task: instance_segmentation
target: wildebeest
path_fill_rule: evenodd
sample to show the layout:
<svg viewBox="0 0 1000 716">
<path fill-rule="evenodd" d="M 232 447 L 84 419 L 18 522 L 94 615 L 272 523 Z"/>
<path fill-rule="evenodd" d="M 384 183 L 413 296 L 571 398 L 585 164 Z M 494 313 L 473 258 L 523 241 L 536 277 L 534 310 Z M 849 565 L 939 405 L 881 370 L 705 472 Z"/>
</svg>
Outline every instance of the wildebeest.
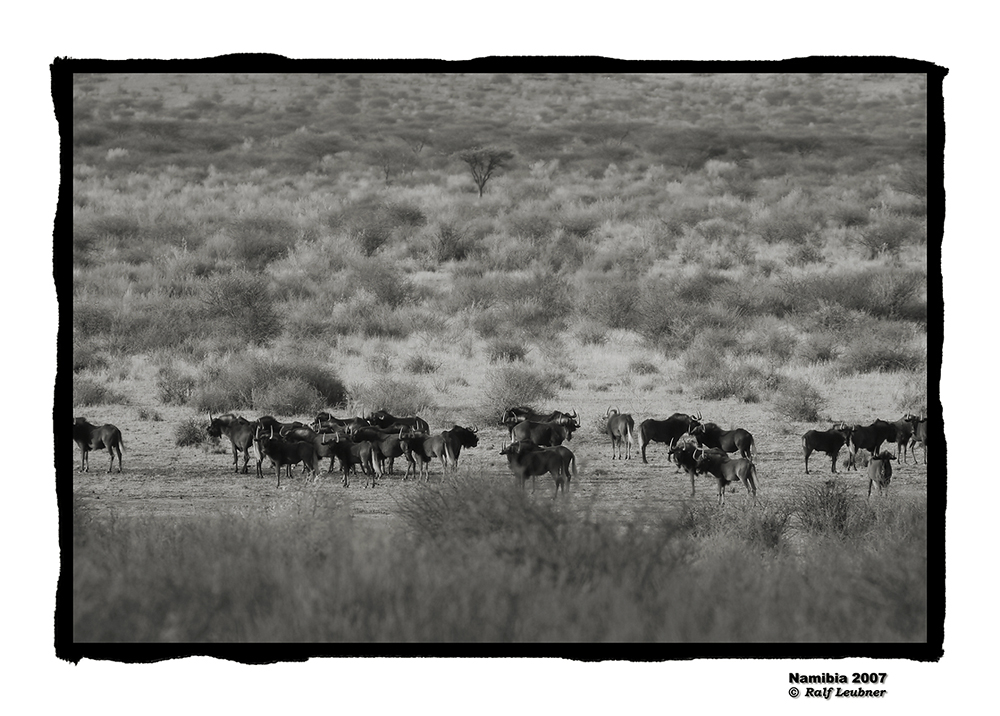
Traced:
<svg viewBox="0 0 1000 716">
<path fill-rule="evenodd" d="M 752 461 L 744 458 L 733 459 L 715 452 L 700 449 L 696 453 L 697 471 L 711 474 L 717 478 L 718 484 L 718 502 L 720 506 L 724 504 L 724 497 L 726 484 L 740 480 L 744 485 L 755 500 L 757 491 L 755 481 L 756 470 Z"/>
<path fill-rule="evenodd" d="M 267 458 L 275 469 L 277 480 L 277 487 L 280 487 L 280 474 L 282 466 L 290 466 L 301 462 L 308 472 L 312 474 L 314 478 L 318 477 L 319 461 L 315 447 L 312 442 L 298 441 L 292 442 L 286 441 L 274 435 L 273 430 L 265 434 L 264 429 L 258 426 L 255 437 L 255 441 L 259 454 Z"/>
<path fill-rule="evenodd" d="M 555 423 L 576 429 L 580 427 L 577 413 L 574 409 L 571 414 L 557 410 L 547 414 L 538 413 L 524 405 L 505 409 L 500 423 L 508 427 L 509 436 L 513 441 L 513 431 L 515 426 L 524 421 L 540 423 Z"/>
<path fill-rule="evenodd" d="M 639 425 L 639 435 L 642 461 L 647 464 L 646 453 L 646 447 L 651 442 L 664 442 L 668 448 L 672 447 L 681 436 L 689 432 L 700 424 L 701 416 L 693 417 L 687 414 L 676 413 L 664 420 L 647 419 Z"/>
<path fill-rule="evenodd" d="M 429 426 L 427 422 L 415 415 L 406 417 L 396 417 L 383 410 L 379 410 L 370 414 L 367 419 L 371 425 L 387 429 L 392 428 L 406 427 L 413 430 L 426 433 L 429 432 Z"/>
<path fill-rule="evenodd" d="M 465 427 L 457 425 L 453 425 L 452 429 L 441 432 L 441 437 L 443 438 L 445 451 L 445 461 L 451 465 L 451 467 L 457 469 L 457 464 L 462 448 L 473 448 L 478 446 L 478 426 Z"/>
<path fill-rule="evenodd" d="M 401 430 L 400 438 L 408 464 L 403 479 L 407 479 L 412 468 L 415 479 L 423 476 L 425 480 L 429 479 L 428 463 L 435 457 L 439 448 L 443 454 L 443 439 L 439 443 L 424 432 L 408 431 Z M 430 450 L 435 454 L 429 456 L 426 444 L 430 439 Z"/>
<path fill-rule="evenodd" d="M 719 448 L 708 448 L 707 450 L 698 446 L 697 442 L 692 439 L 678 441 L 673 447 L 668 449 L 668 454 L 673 457 L 676 463 L 685 470 L 689 477 L 691 482 L 691 495 L 695 495 L 695 478 L 697 471 L 697 460 L 696 455 L 706 452 L 728 457 L 727 453 Z"/>
<path fill-rule="evenodd" d="M 365 486 L 367 486 L 370 479 L 373 488 L 375 484 L 375 467 L 373 462 L 374 450 L 372 443 L 368 441 L 355 442 L 342 438 L 340 433 L 320 434 L 321 443 L 331 456 L 331 471 L 333 466 L 333 456 L 337 458 L 340 463 L 343 473 L 342 484 L 349 487 L 349 473 L 353 465 L 360 465 L 363 472 L 366 476 Z"/>
<path fill-rule="evenodd" d="M 803 435 L 802 439 L 805 461 L 805 470 L 808 475 L 808 459 L 812 452 L 816 451 L 823 452 L 832 458 L 831 471 L 836 474 L 836 463 L 840 450 L 846 444 L 851 430 L 843 423 L 835 423 L 831 429 L 825 431 L 809 430 Z"/>
<path fill-rule="evenodd" d="M 894 440 L 895 436 L 894 426 L 890 423 L 881 419 L 876 419 L 871 425 L 865 426 L 856 425 L 851 426 L 848 438 L 848 471 L 852 466 L 857 471 L 856 458 L 858 450 L 863 449 L 868 450 L 873 456 L 877 453 L 883 442 Z"/>
<path fill-rule="evenodd" d="M 219 438 L 223 435 L 227 436 L 232 443 L 234 471 L 239 472 L 238 455 L 241 451 L 244 456 L 243 473 L 247 473 L 250 456 L 250 449 L 254 439 L 255 424 L 240 416 L 230 413 L 213 418 L 210 412 L 210 423 L 206 431 L 211 437 Z"/>
<path fill-rule="evenodd" d="M 868 472 L 869 484 L 868 497 L 870 497 L 873 485 L 876 485 L 881 493 L 882 489 L 888 489 L 892 474 L 892 470 L 890 461 L 896 459 L 889 451 L 884 451 L 877 455 L 873 454 L 868 466 Z"/>
<path fill-rule="evenodd" d="M 538 446 L 552 446 L 561 445 L 564 441 L 571 440 L 572 434 L 576 428 L 576 424 L 568 425 L 555 422 L 539 423 L 525 420 L 517 424 L 513 430 L 513 437 L 515 441 L 526 441 Z"/>
<path fill-rule="evenodd" d="M 923 459 L 923 463 L 926 464 L 927 421 L 925 417 L 919 417 L 909 414 L 903 417 L 912 427 L 912 437 L 910 445 L 911 449 L 911 453 L 915 463 L 915 448 L 918 442 L 922 445 Z"/>
<path fill-rule="evenodd" d="M 119 472 L 122 472 L 122 463 L 121 450 L 124 446 L 121 431 L 111 423 L 100 426 L 91 425 L 85 418 L 74 418 L 73 427 L 73 440 L 80 447 L 82 454 L 81 471 L 89 472 L 89 451 L 107 447 L 110 457 L 108 473 L 112 472 L 115 454 L 118 456 Z"/>
<path fill-rule="evenodd" d="M 752 453 L 754 446 L 754 438 L 747 430 L 740 428 L 726 431 L 716 424 L 710 422 L 693 427 L 690 433 L 701 445 L 712 448 L 718 448 L 728 453 L 738 452 L 741 458 L 752 459 Z"/>
<path fill-rule="evenodd" d="M 902 452 L 902 459 L 905 463 L 907 449 L 913 434 L 913 428 L 911 424 L 907 419 L 907 415 L 902 418 L 892 423 L 895 432 L 894 441 L 896 444 L 896 452 L 897 460 Z"/>
<path fill-rule="evenodd" d="M 634 432 L 634 418 L 629 414 L 621 414 L 617 408 L 609 407 L 605 417 L 605 432 L 610 437 L 612 444 L 612 459 L 615 460 L 617 451 L 618 459 L 622 459 L 622 445 L 625 445 L 624 459 L 630 459 L 631 450 Z"/>
<path fill-rule="evenodd" d="M 370 425 L 369 421 L 361 417 L 343 418 L 337 418 L 326 412 L 320 412 L 309 426 L 318 432 L 324 429 L 328 429 L 351 432 L 351 430 Z"/>
<path fill-rule="evenodd" d="M 522 488 L 530 476 L 534 493 L 536 485 L 536 478 L 547 473 L 552 474 L 555 484 L 554 499 L 561 488 L 565 494 L 566 487 L 576 473 L 575 457 L 569 449 L 563 446 L 541 447 L 521 441 L 508 444 L 499 453 L 507 456 L 509 467 Z"/>
</svg>

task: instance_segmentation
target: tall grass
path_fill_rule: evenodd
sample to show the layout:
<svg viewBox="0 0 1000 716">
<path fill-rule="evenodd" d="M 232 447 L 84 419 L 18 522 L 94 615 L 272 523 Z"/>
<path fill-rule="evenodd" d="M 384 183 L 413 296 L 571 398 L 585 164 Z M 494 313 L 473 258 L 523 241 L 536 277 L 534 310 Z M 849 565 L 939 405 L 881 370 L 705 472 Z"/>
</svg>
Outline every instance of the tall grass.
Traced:
<svg viewBox="0 0 1000 716">
<path fill-rule="evenodd" d="M 862 510 L 864 529 L 837 527 L 856 523 L 837 517 L 799 529 L 799 547 L 792 546 L 793 514 L 801 520 L 817 500 L 717 509 L 704 506 L 638 521 L 603 518 L 570 501 L 536 500 L 507 481 L 484 475 L 468 475 L 412 491 L 401 501 L 399 529 L 379 538 L 351 520 L 339 491 L 323 485 L 290 492 L 231 513 L 193 519 L 97 518 L 74 498 L 73 631 L 74 641 L 201 642 L 323 642 L 736 641 L 919 642 L 926 639 L 926 539 L 924 509 L 910 502 L 867 508 L 848 503 L 847 512 Z"/>
</svg>

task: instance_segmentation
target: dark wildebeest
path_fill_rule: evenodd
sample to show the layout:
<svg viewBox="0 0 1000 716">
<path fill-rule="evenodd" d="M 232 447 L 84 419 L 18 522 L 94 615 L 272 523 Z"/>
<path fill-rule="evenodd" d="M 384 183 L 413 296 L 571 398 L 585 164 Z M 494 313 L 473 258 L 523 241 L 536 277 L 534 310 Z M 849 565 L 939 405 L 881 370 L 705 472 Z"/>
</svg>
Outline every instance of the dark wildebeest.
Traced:
<svg viewBox="0 0 1000 716">
<path fill-rule="evenodd" d="M 850 432 L 850 428 L 843 423 L 835 423 L 831 429 L 825 431 L 809 430 L 802 436 L 802 441 L 805 459 L 805 470 L 808 475 L 808 460 L 813 451 L 823 452 L 832 458 L 831 471 L 836 474 L 836 463 L 840 450 L 847 442 Z"/>
<path fill-rule="evenodd" d="M 253 443 L 256 424 L 232 413 L 228 413 L 214 418 L 210 415 L 210 423 L 206 431 L 211 437 L 218 438 L 225 434 L 231 441 L 233 453 L 234 471 L 239 473 L 238 455 L 241 451 L 244 456 L 243 473 L 247 473 L 250 456 L 250 449 Z"/>
<path fill-rule="evenodd" d="M 634 418 L 629 414 L 621 414 L 617 408 L 609 407 L 605 417 L 605 433 L 610 437 L 612 444 L 612 460 L 616 459 L 616 449 L 618 458 L 622 460 L 622 446 L 624 443 L 625 449 L 624 459 L 630 459 L 631 450 L 634 432 Z"/>
<path fill-rule="evenodd" d="M 696 452 L 697 472 L 708 473 L 716 477 L 718 482 L 718 502 L 720 506 L 724 504 L 724 495 L 726 485 L 738 480 L 744 484 L 749 494 L 756 500 L 755 467 L 752 461 L 744 458 L 730 459 L 728 455 L 710 451 L 699 448 Z"/>
<path fill-rule="evenodd" d="M 673 447 L 678 439 L 684 434 L 688 433 L 700 424 L 701 416 L 693 417 L 686 414 L 676 413 L 664 420 L 647 419 L 640 424 L 639 433 L 642 461 L 647 464 L 646 453 L 646 446 L 653 441 L 665 443 L 668 448 Z"/>
<path fill-rule="evenodd" d="M 861 449 L 868 450 L 872 456 L 877 454 L 883 442 L 896 440 L 894 426 L 890 423 L 881 419 L 876 419 L 870 426 L 855 425 L 850 427 L 850 433 L 848 437 L 848 471 L 852 467 L 857 471 L 856 458 L 857 452 Z"/>
<path fill-rule="evenodd" d="M 668 455 L 673 458 L 678 465 L 685 470 L 689 477 L 691 482 L 691 491 L 692 497 L 695 493 L 695 476 L 697 472 L 697 462 L 696 455 L 706 451 L 704 448 L 700 448 L 695 440 L 689 438 L 684 440 L 680 440 L 672 447 L 668 449 Z M 719 448 L 708 448 L 707 452 L 713 453 L 722 456 L 728 456 L 727 453 Z"/>
<path fill-rule="evenodd" d="M 547 414 L 538 413 L 525 406 L 506 408 L 500 422 L 508 428 L 510 440 L 513 440 L 513 431 L 515 426 L 524 421 L 540 423 L 556 423 L 579 430 L 578 415 L 574 409 L 571 414 L 557 410 Z"/>
<path fill-rule="evenodd" d="M 276 471 L 277 487 L 280 487 L 280 474 L 282 466 L 290 466 L 301 462 L 307 471 L 313 475 L 314 479 L 318 477 L 319 461 L 315 447 L 312 442 L 306 442 L 302 441 L 290 442 L 274 436 L 273 430 L 267 434 L 259 426 L 255 438 L 256 448 L 259 454 L 268 459 Z"/>
<path fill-rule="evenodd" d="M 478 446 L 478 426 L 465 427 L 457 425 L 453 425 L 452 429 L 441 432 L 441 436 L 443 440 L 445 453 L 442 457 L 443 467 L 449 463 L 453 469 L 457 469 L 457 464 L 462 448 L 473 448 Z"/>
<path fill-rule="evenodd" d="M 360 465 L 363 472 L 366 476 L 366 488 L 370 479 L 373 488 L 375 484 L 375 467 L 373 462 L 374 450 L 372 443 L 368 441 L 354 442 L 348 439 L 343 439 L 340 433 L 327 434 L 321 433 L 319 437 L 322 445 L 328 450 L 331 457 L 331 471 L 333 466 L 333 456 L 337 458 L 340 463 L 343 473 L 342 484 L 349 487 L 349 473 L 353 465 Z"/>
<path fill-rule="evenodd" d="M 556 422 L 538 423 L 531 421 L 522 421 L 515 426 L 513 430 L 514 441 L 526 441 L 540 447 L 561 445 L 564 441 L 571 440 L 572 433 L 576 428 L 575 422 L 571 425 L 561 424 Z"/>
<path fill-rule="evenodd" d="M 712 448 L 718 448 L 728 453 L 738 452 L 741 458 L 752 459 L 752 451 L 754 447 L 754 439 L 751 433 L 742 428 L 726 431 L 721 429 L 717 424 L 709 422 L 694 427 L 690 433 L 701 445 Z"/>
<path fill-rule="evenodd" d="M 318 432 L 325 429 L 350 432 L 354 429 L 371 425 L 368 421 L 361 417 L 345 418 L 343 419 L 337 418 L 326 412 L 319 412 L 310 427 Z"/>
<path fill-rule="evenodd" d="M 911 452 L 914 462 L 916 462 L 915 457 L 915 448 L 918 443 L 922 445 L 923 459 L 923 463 L 926 464 L 926 450 L 927 428 L 926 418 L 909 414 L 903 417 L 912 428 L 912 439 L 910 444 Z"/>
<path fill-rule="evenodd" d="M 101 426 L 95 426 L 91 424 L 84 418 L 74 418 L 73 429 L 73 439 L 80 448 L 82 453 L 81 471 L 89 472 L 89 452 L 96 449 L 107 448 L 110 456 L 110 462 L 108 472 L 112 472 L 115 455 L 117 453 L 119 464 L 119 472 L 122 472 L 122 463 L 121 450 L 124 446 L 121 431 L 115 426 L 111 424 L 105 424 Z"/>
<path fill-rule="evenodd" d="M 401 427 L 406 427 L 412 430 L 425 433 L 429 432 L 429 426 L 427 422 L 417 416 L 401 417 L 396 417 L 383 410 L 378 410 L 366 417 L 371 425 L 386 429 L 393 428 L 397 430 Z"/>
<path fill-rule="evenodd" d="M 575 457 L 569 449 L 563 446 L 541 447 L 525 442 L 515 442 L 503 447 L 499 454 L 507 456 L 509 467 L 522 488 L 530 476 L 534 493 L 536 485 L 536 478 L 547 473 L 552 474 L 555 484 L 554 499 L 561 488 L 565 494 L 566 488 L 576 473 Z"/>
<path fill-rule="evenodd" d="M 892 454 L 884 450 L 881 454 L 875 455 L 873 454 L 868 466 L 868 472 L 869 484 L 868 497 L 870 498 L 873 484 L 877 486 L 880 494 L 883 488 L 887 491 L 891 480 L 892 472 L 890 461 L 896 459 Z"/>
<path fill-rule="evenodd" d="M 895 433 L 894 441 L 896 444 L 896 457 L 900 459 L 900 452 L 903 462 L 905 462 L 907 449 L 913 434 L 913 428 L 905 415 L 903 418 L 892 423 Z"/>
</svg>

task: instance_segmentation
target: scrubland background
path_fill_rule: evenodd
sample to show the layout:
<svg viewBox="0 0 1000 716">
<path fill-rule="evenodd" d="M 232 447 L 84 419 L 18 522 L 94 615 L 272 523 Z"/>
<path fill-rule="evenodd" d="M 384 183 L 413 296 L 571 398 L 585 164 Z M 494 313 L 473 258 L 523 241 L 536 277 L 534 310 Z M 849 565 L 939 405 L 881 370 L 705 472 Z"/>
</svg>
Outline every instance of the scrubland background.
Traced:
<svg viewBox="0 0 1000 716">
<path fill-rule="evenodd" d="M 924 465 L 900 466 L 888 499 L 865 501 L 860 477 L 827 484 L 830 463 L 820 454 L 802 471 L 800 435 L 835 420 L 863 423 L 927 410 L 927 268 L 926 79 L 923 75 L 745 74 L 677 75 L 195 75 L 77 75 L 73 92 L 73 414 L 120 425 L 126 440 L 125 474 L 77 474 L 74 478 L 74 637 L 80 641 L 923 641 L 927 630 L 926 479 Z M 477 423 L 483 438 L 455 478 L 417 486 L 389 478 L 369 494 L 332 480 L 275 491 L 271 480 L 232 475 L 225 447 L 205 442 L 206 415 L 229 410 L 303 418 L 324 407 L 342 415 L 383 406 L 398 413 L 419 412 L 435 429 Z M 653 448 L 650 465 L 613 465 L 598 420 L 610 404 L 641 419 L 697 410 L 725 427 L 746 426 L 758 439 L 761 492 L 757 507 L 736 493 L 719 512 L 710 480 L 689 501 L 686 481 Z M 583 467 L 571 499 L 549 505 L 549 484 L 532 496 L 512 491 L 499 448 L 498 413 L 515 402 L 579 410 L 585 426 L 571 444 Z M 480 196 L 461 151 L 490 146 L 510 156 Z"/>
</svg>

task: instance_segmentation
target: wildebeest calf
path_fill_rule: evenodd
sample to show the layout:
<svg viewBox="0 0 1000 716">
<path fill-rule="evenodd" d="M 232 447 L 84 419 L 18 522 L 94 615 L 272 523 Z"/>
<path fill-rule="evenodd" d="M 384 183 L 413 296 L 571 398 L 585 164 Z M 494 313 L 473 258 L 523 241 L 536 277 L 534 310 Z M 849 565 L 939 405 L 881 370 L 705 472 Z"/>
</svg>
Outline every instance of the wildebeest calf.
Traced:
<svg viewBox="0 0 1000 716">
<path fill-rule="evenodd" d="M 883 488 L 887 491 L 891 480 L 892 472 L 890 461 L 896 459 L 892 454 L 884 450 L 881 454 L 872 456 L 868 466 L 868 472 L 869 484 L 868 497 L 870 498 L 873 485 L 877 485 L 880 494 Z"/>
<path fill-rule="evenodd" d="M 697 468 L 699 472 L 711 474 L 717 478 L 718 484 L 718 501 L 720 506 L 724 504 L 724 498 L 725 488 L 727 484 L 738 480 L 744 484 L 749 494 L 756 500 L 755 467 L 750 460 L 743 458 L 731 459 L 726 455 L 705 451 L 697 454 Z"/>
<path fill-rule="evenodd" d="M 634 433 L 634 420 L 631 414 L 621 414 L 617 408 L 609 407 L 605 417 L 605 432 L 611 438 L 612 446 L 612 460 L 616 459 L 616 451 L 618 459 L 622 459 L 622 446 L 625 446 L 624 459 L 630 459 Z"/>
<path fill-rule="evenodd" d="M 119 464 L 119 472 L 122 472 L 121 450 L 124 446 L 120 430 L 112 424 L 107 424 L 100 426 L 95 426 L 87 422 L 85 418 L 74 418 L 73 429 L 73 439 L 82 451 L 81 471 L 89 472 L 89 452 L 96 449 L 107 448 L 110 456 L 110 462 L 108 472 L 112 472 L 115 455 L 117 453 Z"/>
</svg>

